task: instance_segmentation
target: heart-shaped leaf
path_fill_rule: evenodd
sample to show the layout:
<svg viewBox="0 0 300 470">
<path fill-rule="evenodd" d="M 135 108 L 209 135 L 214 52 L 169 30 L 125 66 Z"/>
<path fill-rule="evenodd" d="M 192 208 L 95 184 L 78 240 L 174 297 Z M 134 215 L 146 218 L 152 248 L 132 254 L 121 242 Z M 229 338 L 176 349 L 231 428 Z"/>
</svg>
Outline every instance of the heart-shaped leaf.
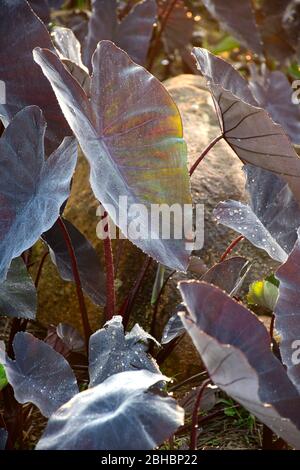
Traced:
<svg viewBox="0 0 300 470">
<path fill-rule="evenodd" d="M 48 417 L 58 409 L 62 405 L 72 398 L 78 391 L 77 381 L 73 372 L 67 361 L 58 353 L 43 341 L 39 340 L 29 333 L 20 332 L 15 335 L 13 343 L 13 347 L 15 355 L 15 360 L 10 359 L 0 347 L 0 360 L 4 365 L 8 381 L 13 388 L 16 400 L 20 403 L 25 403 L 30 402 L 36 405 L 44 416 Z"/>
<path fill-rule="evenodd" d="M 83 289 L 86 293 L 96 305 L 104 305 L 106 301 L 105 288 L 105 277 L 103 268 L 101 262 L 97 253 L 91 244 L 79 230 L 69 221 L 63 219 L 64 224 L 69 234 L 76 257 L 79 273 Z M 74 278 L 72 268 L 69 252 L 62 234 L 59 224 L 55 223 L 51 229 L 43 234 L 42 237 L 49 247 L 51 259 L 56 266 L 62 279 L 74 282 Z"/>
<path fill-rule="evenodd" d="M 70 182 L 75 168 L 77 156 L 77 146 L 74 138 L 65 138 L 61 145 L 45 161 L 44 146 L 44 137 L 46 126 L 41 110 L 35 106 L 30 106 L 19 112 L 5 130 L 0 141 L 0 165 L 2 169 L 0 179 L 0 199 L 1 203 L 0 216 L 0 280 L 4 280 L 12 259 L 21 255 L 23 251 L 33 246 L 43 232 L 51 228 L 59 216 L 60 207 L 67 198 L 70 191 Z"/>
<path fill-rule="evenodd" d="M 167 378 L 144 370 L 125 372 L 113 375 L 99 385 L 77 395 L 70 401 L 63 406 L 50 418 L 45 431 L 37 446 L 37 450 L 150 450 L 155 448 L 174 433 L 183 422 L 183 410 L 176 403 L 174 399 L 154 392 L 153 386 Z"/>
<path fill-rule="evenodd" d="M 219 287 L 230 295 L 232 296 L 236 295 L 242 284 L 251 266 L 250 262 L 246 259 L 242 257 L 233 257 L 225 260 L 215 265 L 204 274 L 202 280 Z"/>
<path fill-rule="evenodd" d="M 262 42 L 258 28 L 256 23 L 255 14 L 252 1 L 248 0 L 237 1 L 235 0 L 202 0 L 205 6 L 214 18 L 221 22 L 223 28 L 229 32 L 241 42 L 245 47 L 258 54 L 262 55 L 263 53 Z"/>
<path fill-rule="evenodd" d="M 300 187 L 299 183 L 300 173 L 300 160 L 298 156 L 280 125 L 274 123 L 267 112 L 263 109 L 251 104 L 250 100 L 252 95 L 247 83 L 241 77 L 237 78 L 238 74 L 233 67 L 217 57 L 200 48 L 194 48 L 193 51 L 200 70 L 206 78 L 216 107 L 220 127 L 224 138 L 243 163 L 248 163 L 270 171 L 284 179 L 289 185 L 295 196 L 296 200 L 300 201 Z M 227 85 L 232 76 L 236 76 L 232 85 Z"/>
<path fill-rule="evenodd" d="M 162 264 L 178 270 L 186 270 L 190 252 L 185 240 L 192 237 L 186 234 L 176 239 L 173 234 L 183 229 L 181 218 L 170 217 L 170 237 L 161 235 L 159 223 L 151 223 L 151 231 L 149 225 L 149 216 L 155 208 L 162 204 L 169 209 L 174 203 L 181 212 L 185 208 L 191 208 L 190 182 L 187 170 L 186 145 L 182 137 L 182 125 L 177 107 L 159 81 L 143 68 L 133 63 L 127 54 L 108 41 L 101 41 L 93 57 L 93 71 L 90 101 L 83 90 L 67 71 L 57 57 L 51 51 L 35 49 L 34 56 L 52 85 L 62 109 L 80 144 L 91 166 L 90 182 L 95 195 L 110 215 L 113 221 L 131 241 Z M 185 215 L 192 216 L 190 209 Z"/>
<path fill-rule="evenodd" d="M 292 96 L 293 90 L 290 83 L 285 74 L 280 71 L 269 72 L 266 68 L 263 68 L 261 76 L 258 74 L 255 65 L 251 69 L 251 79 L 249 84 L 253 94 L 259 106 L 267 110 L 274 121 L 282 126 L 294 144 L 300 144 L 300 106 L 292 102 Z"/>
<path fill-rule="evenodd" d="M 189 313 L 182 316 L 182 320 L 204 362 L 212 381 L 222 390 L 241 404 L 277 434 L 294 447 L 300 449 L 300 396 L 292 383 L 289 379 L 283 366 L 271 351 L 269 333 L 255 315 L 218 288 L 199 281 L 180 282 L 180 290 Z"/>
<path fill-rule="evenodd" d="M 37 308 L 37 296 L 36 289 L 23 261 L 21 258 L 15 258 L 12 262 L 7 274 L 7 278 L 0 286 L 0 315 L 12 317 L 31 319 L 35 319 Z"/>
<path fill-rule="evenodd" d="M 106 380 L 110 376 L 125 371 L 144 369 L 154 373 L 159 373 L 159 369 L 155 361 L 147 352 L 149 339 L 155 341 L 152 336 L 147 334 L 137 323 L 131 331 L 125 335 L 121 316 L 114 316 L 111 320 L 107 322 L 103 328 L 99 330 L 91 336 L 89 344 L 89 365 L 90 387 L 97 385 Z"/>
<path fill-rule="evenodd" d="M 63 116 L 51 87 L 32 58 L 32 50 L 38 46 L 54 50 L 50 37 L 44 25 L 34 13 L 25 0 L 1 0 L 0 17 L 0 42 L 1 46 L 0 57 L 0 78 L 5 82 L 6 90 L 6 104 L 0 104 L 0 116 L 4 116 L 5 123 L 10 122 L 13 116 L 24 107 L 30 105 L 36 105 L 41 108 L 48 124 L 46 132 L 45 145 L 47 155 L 54 151 L 59 145 L 65 136 L 70 136 L 72 132 Z"/>
<path fill-rule="evenodd" d="M 181 50 L 183 48 L 188 45 L 192 38 L 194 21 L 193 17 L 188 14 L 188 9 L 185 4 L 184 0 L 177 0 L 177 3 L 172 0 L 158 0 L 159 15 L 162 31 L 162 37 L 166 52 L 169 54 L 173 53 L 175 49 Z"/>
<path fill-rule="evenodd" d="M 6 445 L 8 434 L 6 430 L 2 428 L 0 428 L 0 450 L 4 450 Z"/>
<path fill-rule="evenodd" d="M 284 262 L 292 249 L 297 238 L 297 230 L 300 225 L 300 210 L 299 205 L 295 200 L 287 184 L 280 178 L 271 172 L 249 165 L 244 168 L 247 176 L 247 189 L 250 195 L 250 206 L 239 202 L 230 200 L 225 202 L 220 203 L 214 211 L 214 215 L 219 223 L 223 224 L 242 234 L 255 246 L 264 250 L 274 259 L 280 262 Z"/>
<path fill-rule="evenodd" d="M 276 321 L 275 324 L 276 330 L 280 335 L 281 339 L 279 343 L 280 350 L 283 362 L 287 367 L 287 371 L 290 378 L 300 393 L 300 303 L 299 299 L 300 277 L 300 242 L 298 238 L 294 248 L 287 260 L 276 272 L 276 278 L 280 280 L 279 291 L 279 297 L 274 312 Z"/>
<path fill-rule="evenodd" d="M 104 40 L 111 40 L 122 49 L 126 51 L 134 61 L 140 64 L 144 64 L 146 60 L 149 45 L 156 16 L 157 9 L 155 0 L 145 0 L 136 4 L 120 23 L 118 20 L 117 13 L 117 4 L 116 0 L 111 0 L 108 2 L 105 0 L 92 0 L 92 14 L 89 22 L 88 33 L 84 50 L 85 64 L 90 68 L 93 54 L 99 41 Z"/>
</svg>

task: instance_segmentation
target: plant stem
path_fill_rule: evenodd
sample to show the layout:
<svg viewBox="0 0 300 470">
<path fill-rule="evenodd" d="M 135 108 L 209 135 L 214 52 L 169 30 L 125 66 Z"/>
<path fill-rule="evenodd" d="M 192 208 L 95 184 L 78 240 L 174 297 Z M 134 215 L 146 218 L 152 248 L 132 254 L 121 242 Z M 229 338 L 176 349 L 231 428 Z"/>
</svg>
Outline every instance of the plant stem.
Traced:
<svg viewBox="0 0 300 470">
<path fill-rule="evenodd" d="M 220 262 L 224 261 L 227 257 L 232 251 L 245 237 L 242 235 L 233 240 L 233 241 L 228 247 L 221 257 L 220 260 Z"/>
<path fill-rule="evenodd" d="M 141 287 L 146 274 L 152 262 L 151 258 L 147 256 L 145 261 L 139 274 L 134 285 L 122 306 L 119 313 L 123 318 L 124 330 L 127 326 L 129 321 L 131 311 L 138 293 Z"/>
<path fill-rule="evenodd" d="M 153 312 L 152 321 L 151 323 L 150 334 L 155 337 L 156 331 L 156 324 L 158 309 L 160 300 L 163 293 L 166 287 L 168 282 L 172 276 L 176 273 L 176 271 L 172 271 L 166 278 L 159 293 L 157 297 L 157 299 L 154 305 Z"/>
<path fill-rule="evenodd" d="M 161 25 L 158 34 L 157 34 L 149 56 L 148 67 L 147 67 L 150 72 L 152 68 L 154 63 L 155 57 L 157 57 L 157 50 L 159 47 L 160 40 L 163 32 L 165 28 L 170 15 L 172 12 L 178 0 L 174 0 L 169 4 L 167 3 L 166 7 L 160 16 L 162 18 L 161 23 Z"/>
<path fill-rule="evenodd" d="M 115 308 L 116 310 L 115 301 L 115 285 L 114 264 L 112 246 L 111 240 L 109 234 L 109 225 L 107 224 L 104 228 L 107 234 L 103 241 L 105 262 L 106 270 L 106 292 L 107 300 L 105 312 L 106 321 L 110 320 L 115 314 Z M 108 217 L 106 210 L 102 218 Z"/>
<path fill-rule="evenodd" d="M 88 351 L 89 338 L 92 332 L 90 326 L 86 307 L 85 303 L 79 271 L 76 257 L 72 241 L 65 225 L 61 217 L 58 217 L 58 224 L 61 230 L 67 247 L 70 258 L 73 276 L 75 281 L 78 300 L 79 305 L 80 309 L 83 328 L 84 332 L 86 348 Z"/>
<path fill-rule="evenodd" d="M 35 281 L 35 286 L 37 290 L 38 286 L 42 272 L 42 271 L 44 264 L 45 261 L 49 253 L 49 251 L 46 251 L 43 255 L 40 261 L 40 262 L 36 276 Z"/>
<path fill-rule="evenodd" d="M 204 381 L 201 386 L 194 406 L 192 417 L 192 426 L 191 435 L 190 446 L 190 450 L 197 450 L 197 441 L 198 419 L 198 414 L 201 403 L 202 398 L 206 387 L 208 386 L 211 381 L 210 378 Z"/>
<path fill-rule="evenodd" d="M 198 166 L 211 149 L 215 146 L 217 142 L 218 142 L 223 138 L 223 134 L 222 134 L 218 136 L 204 149 L 204 150 L 195 162 L 190 169 L 189 173 L 190 177 L 191 177 Z"/>
</svg>

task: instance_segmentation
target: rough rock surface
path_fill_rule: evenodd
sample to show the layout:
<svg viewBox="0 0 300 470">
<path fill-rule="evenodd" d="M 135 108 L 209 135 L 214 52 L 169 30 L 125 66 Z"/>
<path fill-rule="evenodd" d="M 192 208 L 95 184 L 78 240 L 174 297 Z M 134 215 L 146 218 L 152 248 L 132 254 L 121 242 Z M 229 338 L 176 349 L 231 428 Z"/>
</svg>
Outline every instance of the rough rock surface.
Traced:
<svg viewBox="0 0 300 470">
<path fill-rule="evenodd" d="M 229 199 L 244 200 L 245 196 L 244 188 L 245 180 L 240 161 L 225 142 L 219 142 L 202 161 L 192 178 L 192 190 L 194 202 L 205 204 L 205 245 L 199 254 L 209 267 L 216 262 L 229 244 L 238 234 L 214 222 L 212 212 L 219 201 Z M 203 150 L 220 132 L 211 98 L 201 77 L 192 75 L 181 75 L 166 81 L 165 85 L 177 104 L 182 116 L 185 136 L 188 146 L 189 164 L 193 163 Z M 39 320 L 56 323 L 62 320 L 67 321 L 76 326 L 80 325 L 75 289 L 71 283 L 62 283 L 55 274 L 55 269 L 49 260 L 41 284 L 40 307 Z M 88 180 L 88 166 L 85 159 L 81 156 L 77 168 L 71 195 L 65 214 L 66 218 L 75 223 L 96 247 L 99 253 L 102 253 L 101 243 L 96 236 L 96 227 L 98 220 L 96 213 L 97 203 L 89 187 Z M 119 299 L 124 298 L 124 294 L 132 284 L 146 256 L 125 240 L 118 270 Z M 270 272 L 275 265 L 264 252 L 256 250 L 247 242 L 243 242 L 235 252 L 247 256 L 255 262 L 250 278 L 255 279 Z M 149 304 L 155 271 L 154 265 L 147 278 L 147 282 L 136 303 L 135 320 L 147 327 L 151 312 Z M 160 311 L 161 327 L 178 301 L 175 281 L 166 290 Z M 88 301 L 88 308 L 93 327 L 96 328 L 100 326 L 101 310 Z M 178 351 L 177 361 L 182 361 L 182 367 L 188 368 L 190 349 L 184 344 Z M 184 370 L 187 374 L 193 371 Z M 180 350 L 185 352 L 182 357 Z M 177 279 L 183 277 L 175 275 Z"/>
</svg>

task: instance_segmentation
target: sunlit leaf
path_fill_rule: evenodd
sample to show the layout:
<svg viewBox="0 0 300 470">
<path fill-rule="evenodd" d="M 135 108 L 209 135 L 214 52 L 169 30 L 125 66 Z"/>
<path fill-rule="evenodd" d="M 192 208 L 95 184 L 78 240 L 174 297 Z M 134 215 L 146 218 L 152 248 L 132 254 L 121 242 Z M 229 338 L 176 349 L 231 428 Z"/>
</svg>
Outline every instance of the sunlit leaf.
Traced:
<svg viewBox="0 0 300 470">
<path fill-rule="evenodd" d="M 276 272 L 276 278 L 280 281 L 278 301 L 274 311 L 275 317 L 275 327 L 281 338 L 279 344 L 281 354 L 283 362 L 287 367 L 287 371 L 290 378 L 300 393 L 300 301 L 299 297 L 300 279 L 300 242 L 298 238 L 294 248 L 287 260 Z"/>
<path fill-rule="evenodd" d="M 0 104 L 0 116 L 4 116 L 6 125 L 18 111 L 29 105 L 37 105 L 42 109 L 47 123 L 45 140 L 46 154 L 48 155 L 57 148 L 65 136 L 70 136 L 72 132 L 63 116 L 51 87 L 41 71 L 33 60 L 32 50 L 38 46 L 54 50 L 50 37 L 44 25 L 33 12 L 25 0 L 1 0 L 0 6 L 0 42 L 1 46 L 0 57 L 0 79 L 5 82 L 6 94 L 6 104 Z"/>
<path fill-rule="evenodd" d="M 257 167 L 246 165 L 245 170 L 247 177 L 247 187 L 250 197 L 250 205 L 231 200 L 220 203 L 214 211 L 214 215 L 219 222 L 244 235 L 253 245 L 266 251 L 270 257 L 280 262 L 284 262 L 292 249 L 297 238 L 297 229 L 300 225 L 300 209 L 298 204 L 295 200 L 287 184 L 280 178 L 271 172 L 263 170 Z"/>
<path fill-rule="evenodd" d="M 19 332 L 14 336 L 13 347 L 15 355 L 15 360 L 10 359 L 0 347 L 0 361 L 4 364 L 7 378 L 8 381 L 13 388 L 16 400 L 20 403 L 25 403 L 30 402 L 36 405 L 44 416 L 48 417 L 58 409 L 62 405 L 72 398 L 78 392 L 78 388 L 75 376 L 71 368 L 66 360 L 50 346 L 28 333 Z"/>
<path fill-rule="evenodd" d="M 153 386 L 159 382 L 166 379 L 166 377 L 143 370 L 144 371 L 131 371 L 113 375 L 104 382 L 75 396 L 72 400 L 58 410 L 50 419 L 43 435 L 37 446 L 38 450 L 136 450 L 148 450 L 153 449 L 174 433 L 183 422 L 183 410 L 178 406 L 173 398 L 154 393 Z"/>
<path fill-rule="evenodd" d="M 218 288 L 199 281 L 180 282 L 180 290 L 189 313 L 182 316 L 183 322 L 204 362 L 210 377 L 215 384 L 228 395 L 238 402 L 281 437 L 291 445 L 299 449 L 300 445 L 300 396 L 292 383 L 289 379 L 283 366 L 271 351 L 269 333 L 255 315 Z"/>
<path fill-rule="evenodd" d="M 5 130 L 0 141 L 0 165 L 2 169 L 0 179 L 0 199 L 1 203 L 0 216 L 0 280 L 4 280 L 12 259 L 19 256 L 27 249 L 33 246 L 43 232 L 50 229 L 59 216 L 60 207 L 67 198 L 70 191 L 70 182 L 75 168 L 77 155 L 77 146 L 74 138 L 66 137 L 58 149 L 45 159 L 44 150 L 44 137 L 46 124 L 40 109 L 35 106 L 30 106 L 19 112 Z"/>
<path fill-rule="evenodd" d="M 149 215 L 153 208 L 153 204 L 167 204 L 169 208 L 175 203 L 182 211 L 184 204 L 191 204 L 190 186 L 187 168 L 186 145 L 182 137 L 182 126 L 178 109 L 160 82 L 143 68 L 138 66 L 131 61 L 127 54 L 108 41 L 101 41 L 93 57 L 93 71 L 90 100 L 52 52 L 35 48 L 34 55 L 52 85 L 58 100 L 91 166 L 90 182 L 95 195 L 110 215 L 113 221 L 131 241 L 156 260 L 171 268 L 184 271 L 187 267 L 191 247 L 187 246 L 185 238 L 191 240 L 191 234 L 185 234 L 177 239 L 172 235 L 178 230 L 182 233 L 183 226 L 178 218 L 170 221 L 170 238 L 160 236 L 160 226 L 151 223 L 151 231 L 149 225 Z M 119 205 L 121 196 L 126 199 L 127 205 Z"/>
<path fill-rule="evenodd" d="M 0 315 L 20 318 L 35 319 L 37 307 L 37 298 L 36 289 L 23 261 L 21 258 L 15 258 L 12 262 L 7 274 L 6 280 L 0 284 Z"/>
<path fill-rule="evenodd" d="M 113 319 L 107 322 L 104 327 L 93 334 L 90 339 L 89 348 L 89 364 L 90 388 L 103 382 L 111 375 L 126 371 L 145 369 L 158 374 L 159 369 L 155 361 L 147 352 L 149 340 L 156 341 L 153 337 L 147 333 L 137 324 L 133 328 L 130 332 L 125 335 L 121 316 L 114 316 Z"/>
<path fill-rule="evenodd" d="M 60 55 L 65 58 L 73 62 L 83 69 L 88 71 L 82 62 L 81 51 L 81 45 L 79 41 L 76 37 L 72 30 L 68 28 L 56 26 L 52 31 L 52 38 L 56 47 L 58 50 Z"/>
<path fill-rule="evenodd" d="M 281 177 L 288 183 L 297 200 L 300 201 L 300 187 L 299 183 L 300 173 L 300 160 L 289 139 L 281 127 L 273 121 L 265 110 L 257 106 L 247 83 L 230 64 L 200 48 L 194 48 L 194 54 L 197 60 L 199 68 L 207 80 L 214 101 L 221 130 L 224 138 L 243 163 L 255 165 L 263 169 L 268 170 Z"/>
<path fill-rule="evenodd" d="M 92 14 L 89 22 L 88 31 L 84 53 L 85 64 L 90 67 L 93 54 L 99 41 L 104 40 L 111 40 L 119 47 L 127 52 L 134 61 L 140 64 L 144 64 L 146 60 L 149 45 L 156 16 L 156 4 L 155 0 L 145 0 L 136 4 L 120 23 L 117 17 L 117 4 L 116 0 L 92 0 Z"/>
</svg>

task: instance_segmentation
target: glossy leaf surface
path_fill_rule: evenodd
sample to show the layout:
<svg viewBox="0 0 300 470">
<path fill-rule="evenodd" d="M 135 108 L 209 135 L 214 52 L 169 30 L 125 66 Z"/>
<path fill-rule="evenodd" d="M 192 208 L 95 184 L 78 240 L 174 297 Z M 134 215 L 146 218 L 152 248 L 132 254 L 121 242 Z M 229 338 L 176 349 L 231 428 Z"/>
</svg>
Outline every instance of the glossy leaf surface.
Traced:
<svg viewBox="0 0 300 470">
<path fill-rule="evenodd" d="M 77 381 L 73 372 L 67 361 L 49 345 L 28 333 L 19 332 L 14 336 L 13 347 L 15 355 L 15 360 L 10 359 L 0 347 L 0 361 L 4 364 L 8 382 L 13 388 L 16 400 L 20 403 L 25 403 L 30 402 L 36 405 L 44 416 L 48 417 L 58 409 L 62 405 L 72 398 L 78 391 Z"/>
<path fill-rule="evenodd" d="M 121 316 L 115 316 L 113 319 L 107 322 L 104 327 L 93 334 L 90 339 L 89 348 L 89 364 L 90 388 L 103 382 L 111 375 L 126 371 L 145 369 L 158 374 L 159 369 L 155 361 L 147 352 L 149 340 L 155 341 L 153 337 L 147 333 L 137 324 L 133 328 L 130 332 L 125 335 Z"/>
<path fill-rule="evenodd" d="M 23 261 L 21 258 L 15 258 L 12 262 L 5 281 L 0 284 L 0 315 L 19 318 L 35 319 L 37 307 L 37 296 L 36 289 Z"/>
<path fill-rule="evenodd" d="M 180 290 L 189 313 L 182 316 L 183 322 L 206 366 L 213 382 L 226 393 L 240 403 L 278 435 L 296 448 L 300 448 L 300 396 L 292 383 L 289 379 L 284 368 L 271 351 L 269 333 L 255 315 L 218 288 L 202 282 L 190 281 L 180 283 Z"/>
<path fill-rule="evenodd" d="M 50 419 L 43 435 L 37 446 L 38 450 L 148 450 L 153 449 L 175 432 L 179 426 L 183 424 L 183 410 L 178 406 L 173 398 L 161 396 L 148 389 L 166 378 L 161 375 L 142 370 L 119 373 L 110 377 L 102 383 L 79 394 L 56 412 Z"/>
<path fill-rule="evenodd" d="M 55 152 L 54 151 L 46 161 L 44 151 L 44 136 L 46 128 L 46 124 L 40 109 L 35 106 L 30 106 L 19 112 L 4 132 L 0 141 L 0 165 L 2 169 L 0 180 L 0 199 L 1 203 L 0 216 L 0 280 L 4 281 L 12 259 L 18 257 L 27 249 L 33 246 L 43 232 L 51 228 L 59 216 L 60 207 L 67 198 L 70 191 L 70 182 L 75 168 L 77 156 L 77 147 L 75 139 L 67 137 Z"/>
<path fill-rule="evenodd" d="M 182 205 L 191 203 L 190 186 L 187 169 L 186 144 L 182 137 L 182 125 L 177 107 L 160 82 L 145 70 L 132 62 L 127 54 L 108 41 L 101 41 L 93 57 L 93 73 L 90 101 L 83 90 L 65 69 L 57 57 L 49 51 L 38 49 L 34 51 L 35 60 L 40 64 L 45 74 L 51 83 L 64 113 L 78 140 L 91 166 L 90 182 L 95 195 L 110 215 L 113 221 L 131 241 L 162 264 L 178 270 L 186 270 L 190 251 L 183 236 L 176 240 L 172 235 L 177 228 L 182 234 L 182 224 L 178 218 L 170 224 L 171 238 L 161 236 L 159 223 L 149 224 L 149 216 L 154 204 Z M 185 238 L 191 238 L 190 234 L 185 234 Z"/>
</svg>

